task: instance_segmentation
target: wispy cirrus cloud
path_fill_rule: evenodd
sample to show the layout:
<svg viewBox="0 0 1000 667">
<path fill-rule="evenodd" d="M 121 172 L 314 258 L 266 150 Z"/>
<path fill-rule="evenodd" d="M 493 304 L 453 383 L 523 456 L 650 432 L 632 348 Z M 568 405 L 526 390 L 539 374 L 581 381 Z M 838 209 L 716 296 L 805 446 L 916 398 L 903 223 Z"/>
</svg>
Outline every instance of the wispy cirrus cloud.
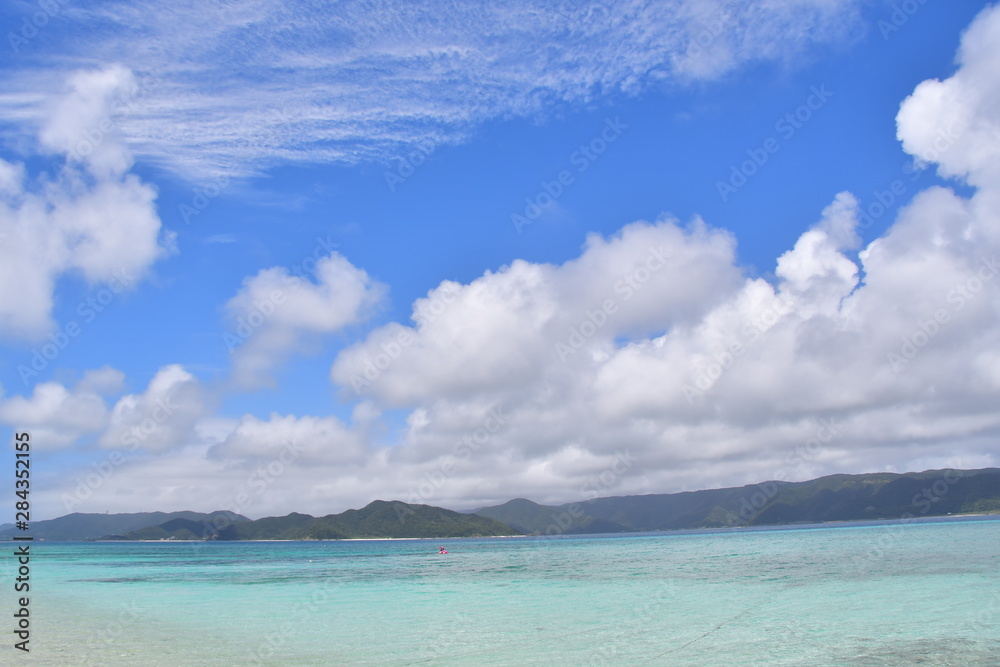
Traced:
<svg viewBox="0 0 1000 667">
<path fill-rule="evenodd" d="M 119 119 L 131 151 L 192 179 L 222 171 L 236 175 L 260 172 L 275 164 L 385 161 L 419 140 L 439 145 L 461 141 L 478 123 L 498 117 L 543 117 L 563 103 L 585 103 L 601 96 L 635 93 L 668 81 L 711 80 L 751 62 L 787 60 L 811 48 L 857 35 L 859 0 L 789 0 L 753 3 L 730 0 L 523 2 L 488 5 L 475 2 L 401 4 L 363 0 L 323 6 L 257 1 L 236 3 L 177 2 L 164 5 L 111 2 L 95 6 L 66 8 L 44 50 L 25 48 L 17 58 L 20 69 L 0 73 L 6 93 L 0 96 L 0 113 L 10 134 L 40 121 L 49 93 L 60 88 L 69 72 L 113 63 L 154 81 Z"/>
<path fill-rule="evenodd" d="M 179 366 L 164 366 L 145 390 L 105 403 L 120 379 L 107 370 L 70 390 L 56 383 L 39 384 L 27 397 L 0 401 L 0 421 L 26 415 L 61 427 L 60 447 L 96 433 L 105 447 L 120 447 L 133 433 L 144 452 L 94 494 L 105 505 L 128 510 L 136 488 L 173 507 L 195 496 L 210 510 L 231 501 L 262 468 L 284 470 L 268 489 L 267 511 L 322 511 L 364 504 L 374 497 L 412 498 L 426 481 L 434 490 L 425 500 L 466 508 L 523 495 L 543 501 L 576 500 L 624 449 L 637 463 L 606 493 L 649 493 L 746 483 L 788 473 L 800 479 L 832 472 L 996 465 L 1000 382 L 998 315 L 999 90 L 994 65 L 1000 52 L 1000 11 L 986 10 L 965 35 L 955 76 L 923 82 L 903 104 L 896 125 L 905 150 L 970 188 L 930 187 L 910 200 L 883 235 L 860 242 L 859 204 L 853 193 L 829 191 L 829 204 L 775 261 L 772 280 L 753 276 L 739 263 L 734 235 L 696 219 L 686 226 L 666 217 L 591 236 L 575 258 L 558 263 L 519 260 L 463 282 L 445 280 L 412 305 L 412 322 L 383 323 L 337 353 L 330 376 L 345 397 L 357 401 L 352 417 L 279 413 L 216 419 L 200 406 L 214 393 Z M 115 37 L 92 41 L 97 58 L 109 58 L 121 35 L 145 29 L 149 53 L 126 44 L 118 66 L 83 81 L 127 87 L 160 64 L 159 83 L 131 103 L 99 164 L 114 164 L 119 146 L 190 175 L 222 168 L 246 173 L 282 162 L 379 160 L 406 142 L 432 135 L 453 142 L 487 118 L 541 115 L 560 105 L 646 89 L 662 81 L 712 79 L 752 61 L 778 59 L 842 36 L 855 4 L 803 2 L 626 4 L 563 3 L 539 10 L 455 7 L 449 21 L 431 21 L 435 9 L 382 10 L 371 2 L 351 25 L 351 4 L 340 5 L 333 18 L 253 3 L 196 11 L 181 3 L 175 15 L 112 3 L 72 14 L 75 21 L 103 22 Z M 262 386 L 302 345 L 327 340 L 360 323 L 383 296 L 378 280 L 337 252 L 326 252 L 310 279 L 296 279 L 287 269 L 269 268 L 248 277 L 224 306 L 234 343 L 230 389 Z M 10 92 L 11 119 L 30 124 L 41 96 Z M 22 192 L 22 166 L 0 161 L 0 191 Z M 789 463 L 824 423 L 832 425 L 820 445 Z M 495 410 L 503 427 L 467 445 Z M 563 50 L 545 49 L 545 37 L 558 29 L 570 35 Z M 68 50 L 58 67 L 76 68 L 81 61 Z M 286 441 L 295 444 L 295 455 L 282 460 Z M 473 20 L 482 36 L 462 31 Z"/>
</svg>

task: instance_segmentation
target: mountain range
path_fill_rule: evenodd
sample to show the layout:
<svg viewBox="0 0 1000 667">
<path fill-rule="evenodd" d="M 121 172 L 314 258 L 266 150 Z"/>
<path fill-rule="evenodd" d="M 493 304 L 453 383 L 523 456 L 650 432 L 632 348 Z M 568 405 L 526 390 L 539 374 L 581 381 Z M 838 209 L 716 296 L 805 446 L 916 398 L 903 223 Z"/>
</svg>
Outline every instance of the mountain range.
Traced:
<svg viewBox="0 0 1000 667">
<path fill-rule="evenodd" d="M 252 540 L 317 540 L 374 538 L 481 537 L 513 535 L 519 533 L 509 526 L 493 519 L 473 514 L 465 514 L 437 507 L 392 501 L 377 500 L 362 508 L 316 518 L 306 514 L 294 513 L 281 517 L 270 517 L 252 521 L 210 523 L 177 519 L 167 523 L 127 533 L 119 538 L 128 540 L 171 539 Z"/>
<path fill-rule="evenodd" d="M 205 521 L 210 523 L 226 521 L 232 522 L 251 521 L 247 517 L 227 511 L 217 511 L 208 514 L 190 511 L 179 511 L 170 513 L 158 512 L 126 513 L 113 514 L 74 513 L 50 520 L 31 522 L 28 534 L 35 538 L 54 541 L 91 540 L 105 535 L 125 533 L 175 520 Z M 22 532 L 15 530 L 14 524 L 1 524 L 0 529 L 0 540 L 8 540 Z"/>
<path fill-rule="evenodd" d="M 207 514 L 194 512 L 111 514 L 70 514 L 53 520 L 32 522 L 30 534 L 37 539 L 52 540 L 302 540 L 364 538 L 475 537 L 527 534 L 540 535 L 629 532 L 903 518 L 966 513 L 1000 513 L 1000 468 L 972 470 L 933 470 L 916 473 L 837 474 L 803 482 L 772 481 L 739 487 L 666 494 L 606 497 L 559 505 L 543 505 L 522 498 L 464 513 L 432 506 L 377 500 L 363 508 L 319 517 L 299 513 L 253 520 L 233 512 L 219 511 Z M 8 540 L 18 533 L 12 523 L 0 525 L 0 540 Z"/>
<path fill-rule="evenodd" d="M 35 539 L 58 540 L 304 540 L 363 538 L 465 537 L 481 537 L 519 534 L 516 530 L 494 519 L 430 506 L 378 500 L 365 507 L 320 517 L 297 513 L 281 517 L 269 517 L 255 520 L 230 512 L 215 512 L 208 514 L 189 512 L 129 514 L 73 514 L 51 520 L 32 523 L 30 533 Z M 4 524 L 0 529 L 0 539 L 10 539 L 17 532 L 12 524 Z"/>
<path fill-rule="evenodd" d="M 802 482 L 771 481 L 749 486 L 667 494 L 595 498 L 590 500 L 553 506 L 540 505 L 525 499 L 515 499 L 501 505 L 476 509 L 474 513 L 497 519 L 527 534 L 573 534 L 648 531 L 903 518 L 952 514 L 1000 512 L 1000 468 L 975 470 L 933 470 L 916 473 L 838 474 Z"/>
</svg>

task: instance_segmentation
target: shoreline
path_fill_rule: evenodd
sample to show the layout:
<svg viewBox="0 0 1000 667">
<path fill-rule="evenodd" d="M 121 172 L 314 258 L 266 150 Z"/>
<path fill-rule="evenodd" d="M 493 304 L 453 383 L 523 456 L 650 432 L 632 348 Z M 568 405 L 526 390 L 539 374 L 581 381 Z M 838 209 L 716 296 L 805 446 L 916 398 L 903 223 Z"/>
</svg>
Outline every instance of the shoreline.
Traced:
<svg viewBox="0 0 1000 667">
<path fill-rule="evenodd" d="M 599 533 L 561 533 L 554 535 L 532 534 L 520 534 L 466 537 L 452 536 L 416 537 L 365 537 L 309 540 L 279 539 L 225 540 L 175 539 L 123 540 L 78 539 L 62 540 L 52 540 L 44 538 L 36 538 L 37 543 L 175 543 L 195 543 L 218 542 L 222 543 L 313 542 L 390 541 L 439 540 L 492 539 L 574 537 L 589 535 L 619 536 L 682 533 L 693 531 L 716 531 L 723 532 L 743 530 L 762 530 L 770 528 L 792 528 L 810 526 L 825 526 L 840 525 L 849 526 L 853 524 L 888 522 L 907 524 L 917 520 L 923 521 L 983 517 L 1000 517 L 1000 511 L 978 512 L 920 516 L 919 517 L 833 520 L 816 522 L 801 522 L 773 524 L 721 526 L 704 527 Z M 10 539 L 4 539 L 0 542 L 14 542 Z"/>
<path fill-rule="evenodd" d="M 532 537 L 528 535 L 513 535 L 480 536 L 470 537 L 453 536 L 423 537 L 372 537 L 329 539 L 303 540 L 277 539 L 220 540 L 162 539 L 140 540 L 58 540 L 58 542 L 120 543 L 241 543 L 314 542 L 380 541 L 448 540 L 481 539 L 502 539 Z"/>
</svg>

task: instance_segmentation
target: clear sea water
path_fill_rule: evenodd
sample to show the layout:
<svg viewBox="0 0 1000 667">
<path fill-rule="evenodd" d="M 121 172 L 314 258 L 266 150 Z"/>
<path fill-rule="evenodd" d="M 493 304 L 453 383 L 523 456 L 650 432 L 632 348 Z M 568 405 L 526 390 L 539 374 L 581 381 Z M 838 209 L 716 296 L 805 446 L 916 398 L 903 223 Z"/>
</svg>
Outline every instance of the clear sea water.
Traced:
<svg viewBox="0 0 1000 667">
<path fill-rule="evenodd" d="M 30 653 L 27 657 L 11 649 L 13 558 L 2 559 L 4 638 L 0 664 L 77 665 L 735 665 L 1000 665 L 1000 517 L 988 519 L 669 533 L 609 536 L 391 541 L 204 543 L 33 543 Z M 451 553 L 437 555 L 439 544 Z"/>
</svg>

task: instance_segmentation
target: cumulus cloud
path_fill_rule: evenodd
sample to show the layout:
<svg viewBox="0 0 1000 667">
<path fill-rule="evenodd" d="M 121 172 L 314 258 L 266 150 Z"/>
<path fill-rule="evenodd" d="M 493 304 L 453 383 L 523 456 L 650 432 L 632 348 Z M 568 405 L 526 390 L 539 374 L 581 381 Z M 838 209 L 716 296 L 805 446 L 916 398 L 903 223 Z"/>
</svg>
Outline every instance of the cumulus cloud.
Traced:
<svg viewBox="0 0 1000 667">
<path fill-rule="evenodd" d="M 1000 105 L 1000 89 L 990 81 L 1000 62 L 1000 53 L 995 46 L 1000 36 L 1000 15 L 995 7 L 985 9 L 964 34 L 957 58 L 960 68 L 956 74 L 943 81 L 934 79 L 922 82 L 903 103 L 897 116 L 898 136 L 907 152 L 925 162 L 936 164 L 938 172 L 945 176 L 965 178 L 973 185 L 993 190 L 1000 175 L 1000 157 L 996 149 L 1000 136 L 1000 119 L 995 111 Z"/>
<path fill-rule="evenodd" d="M 215 446 L 210 452 L 212 456 L 224 459 L 249 459 L 255 461 L 281 456 L 284 450 L 286 460 L 308 465 L 329 465 L 360 464 L 364 462 L 365 440 L 362 433 L 350 429 L 341 421 L 333 417 L 322 418 L 306 416 L 300 418 L 290 415 L 284 416 L 273 414 L 266 422 L 250 415 L 245 416 L 222 443 Z"/>
<path fill-rule="evenodd" d="M 317 261 L 313 278 L 293 275 L 285 268 L 275 267 L 263 270 L 244 281 L 240 291 L 225 305 L 231 330 L 224 336 L 232 354 L 232 380 L 236 387 L 253 388 L 272 382 L 271 373 L 293 352 L 312 342 L 321 334 L 329 334 L 364 320 L 383 296 L 385 288 L 334 250 Z"/>
<path fill-rule="evenodd" d="M 108 178 L 121 175 L 132 166 L 132 158 L 119 133 L 113 115 L 117 106 L 135 95 L 138 87 L 132 71 L 120 65 L 112 65 L 103 69 L 79 71 L 72 74 L 68 82 L 68 90 L 52 107 L 39 135 L 40 144 L 51 152 L 69 156 L 71 160 L 83 163 L 95 176 Z"/>
<path fill-rule="evenodd" d="M 106 365 L 103 367 L 85 372 L 82 378 L 77 385 L 77 389 L 89 391 L 105 395 L 114 395 L 120 393 L 124 386 L 125 377 L 124 372 Z"/>
<path fill-rule="evenodd" d="M 710 229 L 698 220 L 684 230 L 674 220 L 629 225 L 609 240 L 592 234 L 580 257 L 561 266 L 515 262 L 465 285 L 445 282 L 413 305 L 413 328 L 393 323 L 374 332 L 367 340 L 339 354 L 331 372 L 333 380 L 360 395 L 373 395 L 394 406 L 412 406 L 434 397 L 467 395 L 471 392 L 515 392 L 546 377 L 563 375 L 562 366 L 592 365 L 594 359 L 609 354 L 618 336 L 643 334 L 693 323 L 738 284 L 739 272 L 734 266 L 734 241 L 728 233 Z"/>
<path fill-rule="evenodd" d="M 884 234 L 856 252 L 858 203 L 850 193 L 836 193 L 788 251 L 777 258 L 772 280 L 755 277 L 739 266 L 732 236 L 697 220 L 684 228 L 671 220 L 632 224 L 611 237 L 590 237 L 578 257 L 559 266 L 519 261 L 464 284 L 444 282 L 413 305 L 412 324 L 394 323 L 375 329 L 363 341 L 340 352 L 330 374 L 348 397 L 359 397 L 351 425 L 330 417 L 275 415 L 266 420 L 247 415 L 226 434 L 165 454 L 158 468 L 166 477 L 150 493 L 161 500 L 205 492 L 207 510 L 263 483 L 268 498 L 247 493 L 251 508 L 324 512 L 362 505 L 377 496 L 466 508 L 525 495 L 541 502 L 560 502 L 600 495 L 656 493 L 848 472 L 998 465 L 1000 377 L 1000 181 L 995 174 L 1000 138 L 989 130 L 1000 122 L 1000 105 L 983 103 L 1000 95 L 994 64 L 1000 56 L 1000 7 L 981 13 L 964 38 L 956 75 L 920 85 L 901 107 L 897 129 L 905 150 L 975 187 L 968 195 L 940 186 L 915 195 Z M 281 439 L 305 442 L 309 450 L 268 481 L 259 475 L 281 454 Z M 244 307 L 287 274 L 262 272 L 244 286 L 239 303 Z M 147 486 L 152 467 L 113 480 L 120 490 Z M 399 438 L 371 433 L 372 424 L 395 417 L 401 422 Z M 323 332 L 335 324 L 310 324 L 303 314 L 284 325 L 293 331 Z M 934 147 L 935 127 L 948 131 L 955 122 L 954 141 Z M 340 264 L 342 273 L 356 277 L 354 295 L 367 292 L 356 270 Z M 305 286 L 323 303 L 321 282 Z M 37 405 L 55 406 L 59 400 L 37 398 Z"/>
<path fill-rule="evenodd" d="M 129 71 L 117 66 L 102 70 L 79 72 L 71 77 L 70 90 L 46 107 L 40 134 L 41 150 L 58 154 L 67 161 L 57 173 L 28 178 L 23 164 L 0 161 L 0 331 L 13 338 L 36 340 L 53 328 L 52 313 L 58 281 L 65 276 L 78 276 L 93 284 L 114 284 L 120 289 L 130 288 L 172 245 L 172 236 L 161 233 L 161 222 L 155 210 L 155 189 L 127 171 L 131 164 L 131 155 L 116 136 L 115 125 L 108 118 L 114 98 L 134 85 Z"/>
<path fill-rule="evenodd" d="M 944 81 L 925 82 L 901 105 L 898 134 L 906 151 L 977 187 L 970 198 L 939 186 L 917 194 L 885 234 L 851 257 L 858 245 L 856 197 L 839 192 L 818 219 L 777 262 L 773 282 L 745 276 L 737 265 L 732 238 L 706 226 L 683 232 L 673 223 L 630 225 L 612 240 L 591 238 L 579 258 L 560 266 L 518 262 L 465 285 L 444 283 L 414 305 L 414 325 L 389 324 L 338 356 L 330 373 L 336 383 L 378 405 L 409 408 L 406 445 L 390 452 L 389 460 L 437 469 L 455 453 L 454 444 L 491 405 L 503 405 L 508 422 L 442 492 L 453 498 L 520 495 L 565 500 L 577 496 L 597 463 L 626 447 L 639 463 L 614 491 L 640 493 L 752 482 L 773 477 L 799 479 L 832 472 L 918 468 L 931 459 L 962 467 L 998 461 L 1000 418 L 996 415 L 1000 300 L 996 156 L 1000 155 L 999 105 L 984 103 L 1000 93 L 992 65 L 1000 51 L 991 37 L 1000 22 L 1000 9 L 985 11 L 964 36 L 958 73 Z M 667 259 L 629 303 L 612 286 L 642 266 L 653 247 Z M 787 456 L 820 434 L 825 439 L 790 467 Z M 937 128 L 953 132 L 953 141 L 935 145 Z M 615 313 L 600 311 L 603 298 L 611 298 Z"/>
<path fill-rule="evenodd" d="M 20 164 L 13 164 L 0 159 L 0 195 L 7 196 L 11 196 L 16 194 L 21 191 L 23 180 L 24 182 L 24 167 Z"/>
<path fill-rule="evenodd" d="M 56 381 L 36 384 L 30 397 L 14 396 L 5 400 L 0 400 L 0 421 L 16 428 L 29 430 L 35 442 L 42 443 L 44 448 L 64 448 L 72 445 L 83 437 L 99 432 L 107 423 L 108 413 L 103 394 L 109 388 L 107 384 L 95 386 L 95 376 L 88 376 L 71 390 Z"/>
<path fill-rule="evenodd" d="M 157 452 L 184 445 L 192 436 L 196 424 L 209 408 L 206 391 L 198 379 L 178 365 L 170 365 L 159 369 L 143 393 L 126 395 L 119 399 L 110 413 L 108 426 L 101 435 L 99 443 L 102 447 L 133 450 L 140 449 L 152 452 Z"/>
<path fill-rule="evenodd" d="M 857 222 L 857 200 L 848 193 L 840 193 L 832 204 L 825 209 L 821 223 L 800 237 L 793 248 L 778 258 L 776 276 L 780 279 L 783 293 L 800 305 L 798 313 L 806 317 L 815 313 L 835 314 L 840 310 L 841 302 L 858 283 L 858 267 L 841 252 L 858 241 L 855 229 Z"/>
<path fill-rule="evenodd" d="M 586 102 L 600 95 L 634 93 L 666 81 L 714 79 L 753 61 L 789 61 L 806 50 L 857 35 L 859 0 L 788 0 L 780 2 L 740 3 L 729 0 L 700 0 L 543 3 L 525 1 L 485 7 L 479 2 L 393 4 L 377 7 L 364 0 L 339 3 L 335 8 L 257 0 L 216 6 L 187 1 L 168 6 L 119 4 L 73 10 L 74 22 L 91 37 L 79 44 L 58 40 L 60 60 L 54 63 L 41 54 L 22 53 L 21 60 L 37 66 L 2 82 L 11 94 L 0 101 L 15 124 L 36 124 L 43 105 L 30 94 L 56 85 L 50 73 L 69 63 L 122 62 L 154 79 L 121 121 L 129 150 L 171 167 L 185 178 L 203 178 L 212 173 L 249 174 L 280 163 L 386 161 L 417 145 L 441 145 L 460 141 L 478 124 L 490 118 L 539 115 L 565 102 Z M 87 86 L 134 85 L 122 70 L 109 70 Z M 50 131 L 49 142 L 70 145 L 75 137 Z M 115 165 L 114 151 L 101 151 L 101 165 Z M 537 48 L 558 34 L 562 48 Z M 70 130 L 79 116 L 66 113 L 61 126 Z M 76 94 L 86 104 L 97 94 Z"/>
</svg>

